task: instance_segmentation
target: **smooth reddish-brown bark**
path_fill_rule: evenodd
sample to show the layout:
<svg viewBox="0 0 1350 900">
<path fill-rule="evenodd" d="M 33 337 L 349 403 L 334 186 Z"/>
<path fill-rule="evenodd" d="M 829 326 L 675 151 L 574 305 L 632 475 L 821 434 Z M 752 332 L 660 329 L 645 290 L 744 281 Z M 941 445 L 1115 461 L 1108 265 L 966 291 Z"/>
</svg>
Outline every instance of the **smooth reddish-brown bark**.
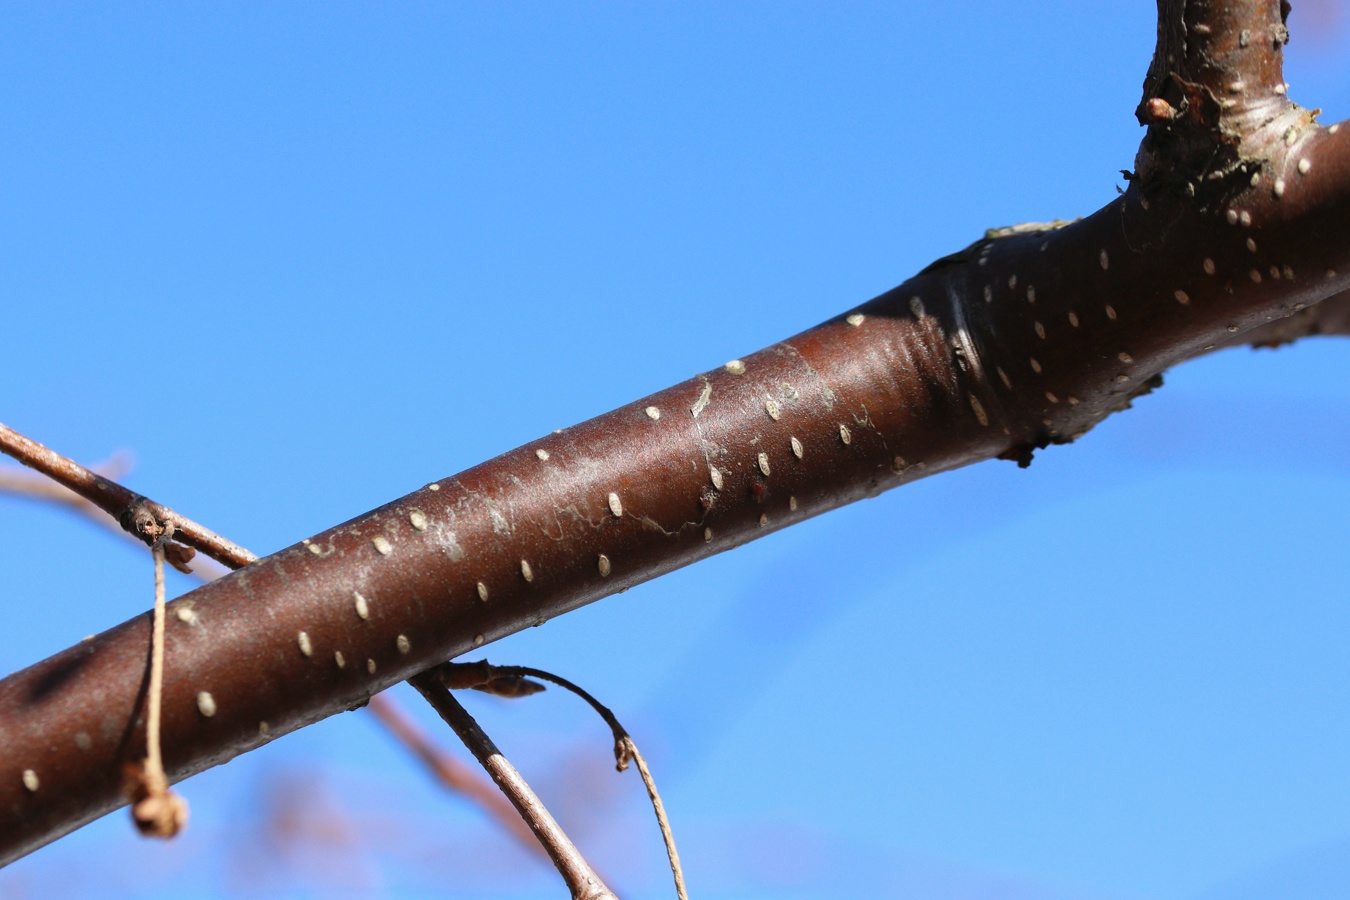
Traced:
<svg viewBox="0 0 1350 900">
<path fill-rule="evenodd" d="M 1164 368 L 1229 343 L 1274 341 L 1347 330 L 1344 294 L 1316 313 L 1317 305 L 1350 285 L 1350 132 L 1316 125 L 1313 114 L 1288 100 L 1280 71 L 1285 11 L 1277 0 L 1160 0 L 1159 44 L 1138 112 L 1147 129 L 1128 191 L 1107 207 L 1073 224 L 999 231 L 932 265 L 894 290 L 782 343 L 452 476 L 257 562 L 171 603 L 166 648 L 163 755 L 172 780 L 181 779 L 319 719 L 365 702 L 370 695 L 445 659 L 807 517 L 918 478 L 996 456 L 1027 463 L 1036 448 L 1073 439 L 1153 386 Z M 141 754 L 150 619 L 145 614 L 0 681 L 0 861 L 11 860 L 122 804 L 121 765 Z"/>
</svg>

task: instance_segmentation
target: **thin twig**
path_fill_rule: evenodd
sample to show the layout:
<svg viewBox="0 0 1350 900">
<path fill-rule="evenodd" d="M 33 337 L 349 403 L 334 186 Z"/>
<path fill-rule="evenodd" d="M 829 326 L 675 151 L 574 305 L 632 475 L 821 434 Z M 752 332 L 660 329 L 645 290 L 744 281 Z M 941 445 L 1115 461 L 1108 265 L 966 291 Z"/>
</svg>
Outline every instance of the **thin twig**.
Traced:
<svg viewBox="0 0 1350 900">
<path fill-rule="evenodd" d="M 688 900 L 688 896 L 681 865 L 675 844 L 672 830 L 663 804 L 645 760 L 629 735 L 625 734 L 623 740 L 637 767 L 652 804 L 665 845 L 677 893 L 678 900 Z"/>
<path fill-rule="evenodd" d="M 371 697 L 367 708 L 394 737 L 420 759 L 438 781 L 451 790 L 464 794 L 511 834 L 529 853 L 544 857 L 544 852 L 534 835 L 503 796 L 463 763 L 448 754 L 425 734 L 402 709 L 401 705 L 382 694 Z"/>
<path fill-rule="evenodd" d="M 0 469 L 0 494 L 65 506 L 102 528 L 140 546 L 144 545 L 140 538 L 126 531 L 103 509 L 44 475 L 15 466 L 3 465 Z M 204 582 L 210 582 L 228 573 L 232 568 L 204 554 L 191 557 L 189 574 Z M 111 484 L 130 471 L 129 460 L 123 455 L 116 455 L 105 462 L 89 465 L 89 470 Z M 180 549 L 192 553 L 191 549 L 175 545 Z"/>
<path fill-rule="evenodd" d="M 188 813 L 187 800 L 170 790 L 162 761 L 160 732 L 164 659 L 165 594 L 163 568 L 165 559 L 164 545 L 172 535 L 172 525 L 164 533 L 151 547 L 154 564 L 155 596 L 153 617 L 151 664 L 147 703 L 147 753 L 142 766 L 134 772 L 129 792 L 132 803 L 131 813 L 134 823 L 143 835 L 165 838 L 175 837 L 186 824 Z"/>
<path fill-rule="evenodd" d="M 148 544 L 160 537 L 171 524 L 179 541 L 232 568 L 239 568 L 258 559 L 255 555 L 174 511 L 95 473 L 0 423 L 0 451 L 56 481 L 111 515 L 128 531 Z M 177 560 L 169 546 L 169 561 L 181 570 L 187 560 Z"/>
<path fill-rule="evenodd" d="M 543 846 L 567 885 L 573 900 L 617 900 L 517 771 L 443 684 L 436 668 L 414 676 L 409 681 L 457 734 L 507 796 Z"/>
<path fill-rule="evenodd" d="M 164 573 L 164 554 L 162 541 L 157 540 L 152 548 L 155 588 L 153 618 L 151 671 L 148 691 L 146 732 L 147 738 L 146 773 L 153 790 L 167 787 L 162 761 L 160 736 L 164 656 L 165 598 Z"/>
<path fill-rule="evenodd" d="M 96 508 L 79 496 L 41 473 L 16 466 L 0 466 L 0 491 L 72 505 L 80 505 Z M 106 459 L 88 466 L 89 470 L 99 477 L 117 480 L 132 472 L 133 462 L 131 454 L 118 451 Z"/>
<path fill-rule="evenodd" d="M 447 687 L 475 689 L 502 696 L 522 696 L 537 692 L 526 679 L 534 678 L 555 684 L 577 695 L 595 710 L 611 729 L 615 742 L 616 769 L 621 772 L 625 770 L 630 759 L 635 762 L 652 803 L 668 856 L 679 900 L 687 900 L 687 893 L 680 861 L 665 809 L 646 763 L 630 735 L 610 709 L 575 683 L 547 671 L 523 666 L 497 666 L 484 660 L 470 663 L 445 663 L 433 670 Z"/>
</svg>

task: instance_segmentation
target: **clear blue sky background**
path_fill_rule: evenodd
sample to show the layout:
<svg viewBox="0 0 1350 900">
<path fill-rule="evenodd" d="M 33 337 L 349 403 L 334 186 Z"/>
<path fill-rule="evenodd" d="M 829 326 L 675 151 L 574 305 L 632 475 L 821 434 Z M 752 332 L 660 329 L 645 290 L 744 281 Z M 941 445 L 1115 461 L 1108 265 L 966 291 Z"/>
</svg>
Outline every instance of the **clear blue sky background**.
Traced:
<svg viewBox="0 0 1350 900">
<path fill-rule="evenodd" d="M 1141 135 L 1132 117 L 1155 32 L 1151 2 L 942 3 L 5 5 L 0 22 L 0 419 L 85 462 L 133 450 L 131 485 L 265 554 L 426 483 L 797 332 L 887 288 L 996 225 L 1086 214 L 1111 199 Z M 490 659 L 549 667 L 585 685 L 615 709 L 650 751 L 698 898 L 841 897 L 1229 900 L 1350 896 L 1350 386 L 1350 341 L 1326 340 L 1276 352 L 1231 351 L 1170 374 L 1167 387 L 1072 447 L 1043 452 L 1029 471 L 991 462 L 842 510 L 489 647 Z M 439 792 L 363 712 L 329 720 L 184 784 L 195 819 L 172 845 L 139 842 L 121 812 L 0 872 L 0 897 L 539 897 L 563 892 L 470 810 Z M 147 556 L 62 512 L 0 498 L 0 669 L 15 670 L 146 609 L 152 596 Z M 627 897 L 670 897 L 659 841 L 635 776 L 610 771 L 607 734 L 576 702 L 552 692 L 524 703 L 474 702 L 476 712 Z M 1337 120 L 1350 114 L 1350 23 L 1337 0 L 1296 2 L 1287 75 L 1295 98 Z"/>
</svg>

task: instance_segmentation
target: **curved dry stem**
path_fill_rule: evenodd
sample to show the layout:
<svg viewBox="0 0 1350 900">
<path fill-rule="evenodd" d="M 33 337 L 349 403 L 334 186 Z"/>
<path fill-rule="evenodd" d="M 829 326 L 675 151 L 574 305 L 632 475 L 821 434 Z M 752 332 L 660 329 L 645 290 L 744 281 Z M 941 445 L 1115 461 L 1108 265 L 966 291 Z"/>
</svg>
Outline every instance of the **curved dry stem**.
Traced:
<svg viewBox="0 0 1350 900">
<path fill-rule="evenodd" d="M 165 617 L 164 553 L 161 541 L 157 540 L 152 547 L 155 585 L 150 676 L 147 699 L 147 750 L 145 765 L 147 785 L 152 792 L 160 792 L 167 788 L 167 779 L 164 773 L 161 751 L 160 720 L 162 702 L 164 633 Z"/>
<path fill-rule="evenodd" d="M 515 807 L 537 838 L 565 881 L 574 900 L 617 900 L 525 781 L 466 710 L 458 702 L 440 680 L 435 669 L 411 677 L 409 681 L 457 734 Z"/>
<path fill-rule="evenodd" d="M 146 755 L 140 767 L 132 767 L 127 794 L 132 803 L 132 819 L 142 835 L 167 839 L 174 837 L 186 826 L 188 807 L 185 799 L 170 790 L 162 761 L 160 723 L 164 674 L 163 656 L 165 616 L 164 545 L 172 534 L 171 526 L 152 546 L 155 588 L 149 685 L 147 689 Z"/>
<path fill-rule="evenodd" d="M 630 734 L 619 722 L 613 712 L 588 692 L 569 680 L 544 670 L 530 667 L 493 665 L 484 660 L 471 663 L 446 663 L 433 670 L 447 688 L 470 688 L 504 696 L 517 696 L 534 691 L 522 690 L 519 685 L 520 680 L 534 678 L 555 684 L 581 698 L 599 715 L 611 730 L 615 743 L 616 770 L 625 771 L 630 760 L 635 762 L 653 807 L 668 857 L 679 900 L 687 900 L 687 891 L 676 845 L 665 809 L 651 773 Z M 503 691 L 498 685 L 504 681 L 507 689 Z"/>
<path fill-rule="evenodd" d="M 666 849 L 677 893 L 678 900 L 687 900 L 688 896 L 681 864 L 668 817 L 652 776 L 644 758 L 629 735 L 625 735 L 624 740 L 627 751 L 631 756 L 637 767 L 653 807 Z"/>
</svg>

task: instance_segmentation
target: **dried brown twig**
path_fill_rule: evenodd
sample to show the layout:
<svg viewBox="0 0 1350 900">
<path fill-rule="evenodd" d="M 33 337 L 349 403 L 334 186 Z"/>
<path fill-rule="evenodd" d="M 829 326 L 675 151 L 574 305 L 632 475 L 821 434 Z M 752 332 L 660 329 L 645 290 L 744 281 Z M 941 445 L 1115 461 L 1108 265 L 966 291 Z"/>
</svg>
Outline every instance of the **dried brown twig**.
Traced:
<svg viewBox="0 0 1350 900">
<path fill-rule="evenodd" d="M 675 841 L 664 806 L 650 771 L 634 740 L 610 709 L 602 704 L 592 695 L 571 681 L 546 671 L 530 667 L 493 665 L 483 661 L 463 663 L 448 662 L 432 670 L 447 688 L 458 689 L 469 688 L 500 696 L 517 697 L 530 695 L 544 688 L 528 679 L 534 678 L 553 683 L 578 696 L 598 714 L 611 730 L 615 742 L 614 749 L 617 771 L 624 772 L 630 761 L 635 762 L 653 807 L 666 850 L 679 900 L 687 900 L 687 891 Z"/>
<path fill-rule="evenodd" d="M 170 524 L 179 541 L 234 569 L 247 565 L 257 559 L 254 554 L 167 508 L 91 471 L 0 423 L 0 451 L 49 477 L 90 503 L 105 511 L 128 532 L 149 545 L 165 534 Z M 178 544 L 166 543 L 166 559 L 181 571 L 188 572 L 187 563 L 193 554 L 174 549 Z"/>
<path fill-rule="evenodd" d="M 107 511 L 45 474 L 16 466 L 0 466 L 0 493 L 17 498 L 34 500 L 66 507 L 98 526 L 140 544 L 144 543 L 141 538 L 123 529 Z M 205 582 L 221 577 L 232 569 L 204 554 L 198 555 L 183 554 L 179 544 L 180 561 L 187 562 L 192 575 Z M 103 462 L 90 465 L 87 470 L 95 476 L 111 484 L 116 482 L 130 472 L 132 466 L 130 454 L 114 454 Z M 17 453 L 36 443 L 29 441 L 24 444 L 14 443 Z"/>
<path fill-rule="evenodd" d="M 435 670 L 414 675 L 409 681 L 451 727 L 511 801 L 531 829 L 562 876 L 574 900 L 617 900 L 521 776 L 441 681 Z"/>
<path fill-rule="evenodd" d="M 492 788 L 460 761 L 448 755 L 443 748 L 422 731 L 398 704 L 382 694 L 372 697 L 368 709 L 401 744 L 412 751 L 444 786 L 469 798 L 487 813 L 491 819 L 511 833 L 516 838 L 519 845 L 533 854 L 543 855 L 543 849 L 532 832 L 500 791 Z"/>
<path fill-rule="evenodd" d="M 165 838 L 174 837 L 186 826 L 189 807 L 183 798 L 171 790 L 163 767 L 161 751 L 160 718 L 164 672 L 163 659 L 163 646 L 165 619 L 164 546 L 172 536 L 173 526 L 169 525 L 163 534 L 151 544 L 154 563 L 154 619 L 149 683 L 147 689 L 147 749 L 143 764 L 129 766 L 128 799 L 132 802 L 132 819 L 143 835 Z"/>
</svg>

